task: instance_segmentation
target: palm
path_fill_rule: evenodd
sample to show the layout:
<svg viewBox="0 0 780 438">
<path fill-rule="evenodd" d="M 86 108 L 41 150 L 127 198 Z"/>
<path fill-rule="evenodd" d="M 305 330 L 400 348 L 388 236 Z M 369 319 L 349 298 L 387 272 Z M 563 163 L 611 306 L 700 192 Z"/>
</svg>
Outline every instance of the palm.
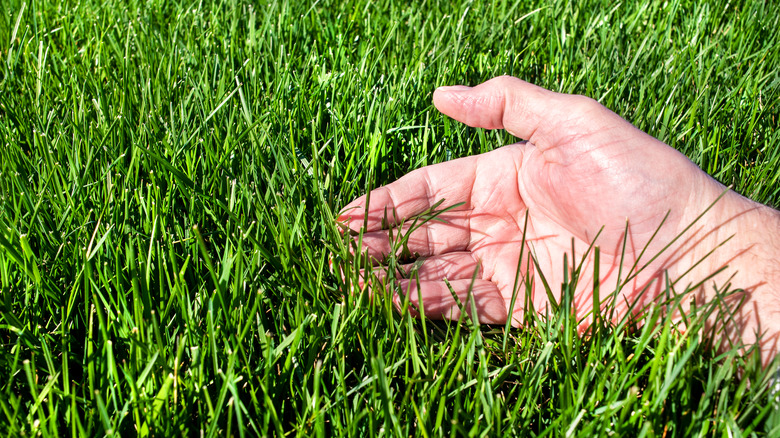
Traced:
<svg viewBox="0 0 780 438">
<path fill-rule="evenodd" d="M 349 205 L 343 218 L 355 230 L 367 219 L 364 247 L 377 260 L 392 250 L 384 227 L 388 208 L 394 210 L 392 226 L 408 227 L 408 220 L 443 199 L 445 205 L 462 204 L 440 216 L 443 221 L 430 221 L 408 236 L 409 250 L 426 258 L 415 281 L 402 282 L 415 302 L 422 297 L 427 315 L 457 319 L 459 312 L 451 297 L 450 287 L 464 299 L 472 291 L 482 322 L 504 322 L 511 313 L 513 322 L 520 322 L 524 299 L 513 300 L 517 285 L 532 284 L 534 308 L 542 310 L 547 301 L 542 282 L 535 279 L 542 273 L 553 290 L 564 281 L 563 254 L 569 254 L 569 266 L 585 257 L 575 298 L 577 310 L 582 316 L 590 309 L 594 254 L 585 252 L 597 235 L 601 250 L 599 283 L 615 289 L 620 271 L 624 280 L 644 249 L 641 265 L 662 249 L 691 218 L 685 208 L 692 197 L 706 197 L 699 188 L 712 186 L 674 175 L 698 175 L 702 173 L 683 156 L 592 101 L 551 93 L 543 103 L 549 106 L 544 120 L 531 114 L 506 114 L 510 103 L 490 95 L 470 99 L 440 97 L 436 103 L 441 111 L 473 126 L 506 129 L 527 141 L 486 153 L 420 169 L 372 193 L 368 209 L 362 197 Z M 629 293 L 639 291 L 680 254 L 673 254 L 658 258 L 624 290 Z M 566 105 L 554 99 L 572 99 Z"/>
<path fill-rule="evenodd" d="M 629 185 L 633 175 L 621 175 L 622 185 L 610 187 L 610 182 L 616 176 L 601 170 L 612 167 L 610 162 L 577 161 L 574 165 L 561 165 L 547 162 L 537 148 L 525 144 L 509 146 L 477 158 L 475 176 L 467 208 L 460 212 L 469 218 L 470 228 L 469 243 L 465 249 L 482 265 L 481 278 L 494 283 L 507 308 L 511 305 L 519 271 L 522 280 L 532 278 L 537 266 L 550 286 L 561 285 L 564 281 L 563 254 L 568 254 L 570 279 L 572 264 L 582 263 L 575 301 L 578 312 L 581 316 L 591 310 L 594 267 L 594 252 L 587 249 L 594 243 L 600 247 L 599 267 L 600 281 L 605 287 L 615 289 L 620 271 L 623 280 L 630 275 L 640 253 L 664 219 L 671 206 L 667 203 L 660 208 L 654 208 L 648 204 L 667 202 L 672 191 L 657 192 L 658 199 L 624 197 L 614 195 L 635 190 Z M 672 239 L 679 228 L 680 218 L 679 214 L 670 214 L 659 234 L 653 239 L 640 262 L 646 261 L 660 249 L 662 244 Z M 639 291 L 663 266 L 664 257 L 646 268 L 646 275 L 635 277 L 625 291 Z M 548 301 L 542 281 L 534 281 L 533 305 L 538 310 L 542 310 Z M 626 228 L 626 216 L 644 225 L 628 230 L 632 238 L 623 249 L 623 238 Z M 570 149 L 590 148 L 592 143 L 581 141 L 579 145 L 560 144 L 554 147 Z M 513 315 L 522 314 L 523 300 L 514 300 Z M 554 187 L 544 187 L 550 181 L 557 181 Z M 562 190 L 561 188 L 576 186 L 577 190 Z M 520 181 L 516 187 L 505 182 Z M 597 189 L 589 193 L 589 184 Z"/>
</svg>

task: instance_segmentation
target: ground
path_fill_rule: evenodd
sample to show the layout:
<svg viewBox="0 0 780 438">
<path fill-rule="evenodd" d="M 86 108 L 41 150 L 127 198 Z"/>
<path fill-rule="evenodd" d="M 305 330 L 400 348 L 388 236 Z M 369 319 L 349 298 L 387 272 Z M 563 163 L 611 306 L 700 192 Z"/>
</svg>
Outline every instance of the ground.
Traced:
<svg viewBox="0 0 780 438">
<path fill-rule="evenodd" d="M 686 155 L 721 182 L 758 201 L 775 205 L 780 199 L 780 133 L 777 128 L 780 97 L 780 17 L 774 4 L 756 0 L 700 2 L 437 1 L 405 4 L 384 0 L 255 3 L 237 0 L 184 2 L 95 0 L 56 2 L 3 0 L 0 17 L 0 429 L 8 435 L 307 435 L 454 435 L 779 436 L 780 414 L 759 367 L 730 353 L 718 355 L 692 330 L 682 333 L 654 307 L 639 330 L 631 320 L 579 336 L 565 300 L 555 315 L 529 320 L 524 328 L 436 322 L 396 312 L 383 296 L 345 292 L 356 276 L 333 217 L 349 200 L 421 166 L 490 150 L 514 141 L 508 134 L 467 128 L 437 113 L 430 103 L 434 88 L 446 84 L 474 84 L 501 74 L 511 74 L 554 90 L 588 95 Z M 328 269 L 331 257 L 341 269 Z"/>
</svg>

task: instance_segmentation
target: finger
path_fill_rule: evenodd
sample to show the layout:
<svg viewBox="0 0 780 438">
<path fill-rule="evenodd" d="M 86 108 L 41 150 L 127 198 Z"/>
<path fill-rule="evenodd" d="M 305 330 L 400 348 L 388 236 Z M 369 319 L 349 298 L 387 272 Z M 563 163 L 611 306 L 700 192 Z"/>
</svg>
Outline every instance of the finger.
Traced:
<svg viewBox="0 0 780 438">
<path fill-rule="evenodd" d="M 553 126 L 570 113 L 572 105 L 579 97 L 553 92 L 510 76 L 502 76 L 494 78 L 474 87 L 458 86 L 437 88 L 433 96 L 433 101 L 438 110 L 451 117 L 470 126 L 491 129 L 505 129 L 514 136 L 528 140 L 544 150 L 551 142 L 548 134 L 553 133 Z"/>
<path fill-rule="evenodd" d="M 489 281 L 468 279 L 450 281 L 449 286 L 443 281 L 419 281 L 419 289 L 417 280 L 400 280 L 400 286 L 404 296 L 395 295 L 393 299 L 396 306 L 400 309 L 407 297 L 412 305 L 408 309 L 417 317 L 421 310 L 426 317 L 433 319 L 442 319 L 459 320 L 461 316 L 461 308 L 453 297 L 452 292 L 457 296 L 463 308 L 473 318 L 484 324 L 502 324 L 506 322 L 508 317 L 512 317 L 512 324 L 516 326 L 520 324 L 521 320 L 520 312 L 508 312 L 506 302 L 495 284 Z M 473 294 L 475 315 L 469 297 L 469 290 Z"/>
<path fill-rule="evenodd" d="M 481 278 L 482 272 L 481 266 L 477 262 L 471 252 L 461 251 L 419 259 L 413 263 L 405 264 L 400 266 L 400 272 L 392 273 L 403 278 L 413 278 L 422 281 L 429 281 L 446 279 L 451 280 L 463 280 L 473 278 L 476 271 L 476 278 Z M 368 281 L 384 281 L 389 273 L 387 268 L 384 267 L 380 268 L 376 268 L 372 270 L 372 278 Z M 363 287 L 364 274 L 361 270 L 361 280 L 360 287 Z"/>
<path fill-rule="evenodd" d="M 429 209 L 438 201 L 442 201 L 440 208 L 450 207 L 456 204 L 465 203 L 459 210 L 467 209 L 474 180 L 477 161 L 476 157 L 466 157 L 414 170 L 393 183 L 373 190 L 368 194 L 356 199 L 343 208 L 337 220 L 344 222 L 352 231 L 359 231 L 365 222 L 367 231 L 377 230 L 398 224 Z M 370 204 L 366 210 L 367 199 Z"/>
<path fill-rule="evenodd" d="M 431 220 L 421 224 L 412 220 L 405 222 L 402 227 L 389 230 L 370 231 L 362 234 L 362 246 L 361 250 L 374 260 L 382 261 L 392 252 L 393 248 L 397 248 L 397 255 L 401 256 L 402 251 L 406 250 L 414 257 L 423 256 L 423 257 L 466 249 L 470 239 L 469 221 L 467 216 L 461 212 L 446 212 L 437 217 L 438 220 Z M 402 240 L 405 244 L 401 245 Z"/>
</svg>

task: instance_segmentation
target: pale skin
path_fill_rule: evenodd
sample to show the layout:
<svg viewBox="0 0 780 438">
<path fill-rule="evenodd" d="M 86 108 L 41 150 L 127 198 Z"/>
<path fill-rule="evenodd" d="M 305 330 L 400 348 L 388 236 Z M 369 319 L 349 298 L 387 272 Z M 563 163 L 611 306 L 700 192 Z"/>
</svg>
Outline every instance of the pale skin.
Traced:
<svg viewBox="0 0 780 438">
<path fill-rule="evenodd" d="M 620 274 L 623 285 L 617 300 L 617 319 L 629 311 L 629 303 L 637 303 L 638 310 L 664 292 L 665 275 L 672 281 L 677 294 L 703 281 L 690 295 L 699 303 L 714 299 L 718 290 L 740 288 L 745 292 L 734 296 L 745 301 L 739 309 L 732 301 L 733 320 L 714 316 L 709 324 L 726 326 L 721 345 L 732 343 L 758 344 L 764 365 L 777 354 L 780 326 L 780 213 L 725 188 L 676 150 L 645 133 L 588 97 L 555 93 L 512 77 L 497 77 L 474 87 L 441 87 L 434 92 L 433 101 L 439 111 L 472 127 L 505 130 L 522 141 L 490 152 L 417 169 L 394 182 L 371 191 L 369 206 L 364 195 L 345 206 L 338 218 L 355 232 L 365 225 L 362 250 L 379 263 L 390 250 L 387 226 L 400 226 L 402 234 L 415 217 L 442 199 L 441 207 L 463 204 L 420 227 L 409 236 L 408 249 L 423 259 L 413 279 L 399 280 L 415 308 L 422 302 L 426 317 L 458 319 L 461 313 L 449 290 L 450 286 L 465 303 L 471 288 L 476 306 L 476 318 L 483 323 L 520 325 L 525 304 L 522 295 L 511 306 L 515 285 L 530 282 L 535 311 L 544 313 L 549 302 L 541 281 L 536 278 L 537 269 L 527 258 L 533 253 L 553 292 L 559 292 L 564 278 L 563 256 L 572 261 L 572 244 L 577 263 L 586 256 L 573 303 L 584 327 L 591 318 L 595 252 L 585 252 L 593 244 L 600 248 L 599 281 L 601 291 L 614 291 Z"/>
</svg>

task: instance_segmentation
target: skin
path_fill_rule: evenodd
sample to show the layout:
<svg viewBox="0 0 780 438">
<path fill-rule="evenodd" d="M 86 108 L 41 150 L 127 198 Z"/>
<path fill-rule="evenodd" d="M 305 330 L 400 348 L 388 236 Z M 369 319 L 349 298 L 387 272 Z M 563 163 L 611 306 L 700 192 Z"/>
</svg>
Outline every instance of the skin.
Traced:
<svg viewBox="0 0 780 438">
<path fill-rule="evenodd" d="M 395 227 L 394 234 L 407 232 L 412 219 L 443 199 L 442 207 L 463 203 L 409 234 L 408 249 L 421 258 L 416 280 L 399 280 L 417 307 L 421 299 L 427 317 L 457 319 L 461 316 L 445 280 L 465 303 L 476 271 L 472 290 L 480 323 L 522 322 L 524 297 L 511 304 L 517 278 L 521 295 L 529 283 L 535 311 L 545 313 L 549 301 L 537 272 L 542 272 L 554 292 L 564 280 L 563 256 L 584 263 L 574 298 L 576 311 L 585 328 L 592 310 L 594 251 L 586 251 L 593 244 L 600 248 L 599 279 L 602 291 L 614 291 L 620 279 L 616 319 L 649 303 L 664 291 L 665 274 L 673 283 L 677 294 L 694 285 L 690 294 L 699 304 L 716 298 L 716 290 L 739 288 L 743 290 L 725 301 L 734 318 L 716 314 L 708 322 L 710 329 L 723 327 L 720 345 L 736 342 L 758 344 L 764 364 L 777 354 L 780 329 L 780 213 L 726 189 L 676 150 L 645 133 L 590 98 L 552 92 L 512 77 L 498 77 L 472 88 L 463 86 L 437 88 L 432 100 L 439 111 L 471 127 L 505 130 L 523 141 L 488 152 L 418 169 L 390 184 L 371 191 L 369 206 L 364 195 L 344 207 L 338 219 L 355 232 L 365 225 L 362 250 L 378 263 L 391 251 L 387 227 Z M 529 261 L 529 254 L 535 255 L 538 266 Z"/>
</svg>

